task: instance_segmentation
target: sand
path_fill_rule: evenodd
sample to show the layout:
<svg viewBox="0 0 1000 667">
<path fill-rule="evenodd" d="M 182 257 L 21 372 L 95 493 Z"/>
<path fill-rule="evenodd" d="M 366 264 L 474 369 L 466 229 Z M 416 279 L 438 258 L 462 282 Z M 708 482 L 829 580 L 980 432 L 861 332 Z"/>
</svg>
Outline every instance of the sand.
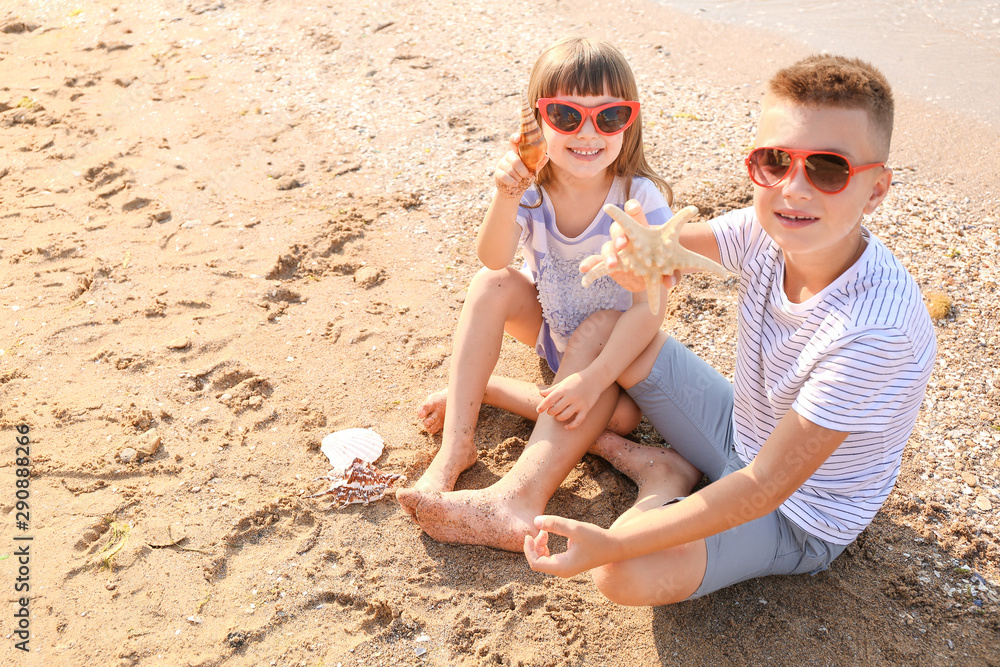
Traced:
<svg viewBox="0 0 1000 667">
<path fill-rule="evenodd" d="M 472 242 L 491 193 L 491 172 L 518 120 L 519 95 L 539 50 L 562 35 L 581 33 L 610 38 L 626 52 L 640 81 L 648 155 L 685 203 L 709 216 L 750 201 L 739 159 L 750 142 L 762 83 L 776 67 L 804 54 L 768 34 L 722 28 L 639 1 L 608 14 L 600 3 L 315 2 L 239 0 L 27 1 L 0 19 L 0 452 L 0 578 L 6 593 L 3 664 L 88 665 L 309 665 L 1000 664 L 998 512 L 997 263 L 996 133 L 972 120 L 901 99 L 892 163 L 894 192 L 868 224 L 947 307 L 938 323 L 939 361 L 894 494 L 876 520 L 829 570 L 818 575 L 751 581 L 690 603 L 664 608 L 618 608 L 596 593 L 587 574 L 564 580 L 532 572 L 521 555 L 438 543 L 423 535 L 392 499 L 336 510 L 317 497 L 329 467 L 318 445 L 327 433 L 352 427 L 374 428 L 386 441 L 379 467 L 417 480 L 440 441 L 421 432 L 415 411 L 423 397 L 446 384 L 452 333 L 468 281 L 479 268 Z M 715 276 L 686 278 L 673 293 L 664 327 L 729 374 L 735 342 L 736 283 Z M 635 486 L 601 459 L 587 456 L 554 497 L 547 511 L 608 525 L 634 501 Z M 477 437 L 480 461 L 459 479 L 459 488 L 481 488 L 501 476 L 523 448 L 531 423 L 484 407 Z M 498 371 L 537 382 L 552 376 L 532 351 L 507 340 Z M 30 469 L 27 504 L 17 508 L 18 469 Z M 17 451 L 18 427 L 27 431 L 29 467 Z M 644 423 L 633 437 L 656 444 L 663 438 Z M 22 608 L 29 612 L 29 641 L 15 634 Z"/>
</svg>

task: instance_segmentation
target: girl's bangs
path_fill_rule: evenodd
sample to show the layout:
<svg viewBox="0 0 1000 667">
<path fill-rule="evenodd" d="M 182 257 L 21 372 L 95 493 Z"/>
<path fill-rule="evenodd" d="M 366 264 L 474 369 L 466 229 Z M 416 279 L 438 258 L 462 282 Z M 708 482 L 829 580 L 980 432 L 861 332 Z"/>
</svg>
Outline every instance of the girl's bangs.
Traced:
<svg viewBox="0 0 1000 667">
<path fill-rule="evenodd" d="M 605 94 L 605 84 L 610 95 L 628 100 L 635 100 L 637 95 L 627 63 L 617 61 L 621 59 L 614 54 L 591 49 L 574 49 L 571 53 L 567 53 L 565 58 L 556 57 L 548 62 L 552 69 L 544 79 L 540 96 L 551 97 L 560 92 L 571 95 L 590 96 L 601 96 Z M 550 85 L 552 90 L 546 90 Z"/>
</svg>

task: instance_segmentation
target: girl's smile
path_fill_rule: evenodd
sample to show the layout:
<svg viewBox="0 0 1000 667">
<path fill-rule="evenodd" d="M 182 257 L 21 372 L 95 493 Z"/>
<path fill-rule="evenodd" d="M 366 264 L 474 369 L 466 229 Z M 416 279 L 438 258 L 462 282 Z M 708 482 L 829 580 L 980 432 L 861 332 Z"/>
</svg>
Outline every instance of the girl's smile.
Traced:
<svg viewBox="0 0 1000 667">
<path fill-rule="evenodd" d="M 569 151 L 582 159 L 592 159 L 597 157 L 604 150 L 599 148 L 588 149 L 580 148 L 568 148 Z"/>
<path fill-rule="evenodd" d="M 563 134 L 555 131 L 545 123 L 542 123 L 542 130 L 548 146 L 548 155 L 553 168 L 554 182 L 563 185 L 577 186 L 587 183 L 594 179 L 604 180 L 612 175 L 607 171 L 621 152 L 624 133 L 611 136 L 600 134 L 595 127 L 593 119 L 588 117 L 573 134 Z M 554 96 L 583 107 L 592 108 L 624 100 L 606 93 L 600 96 L 584 95 L 569 95 L 561 91 Z"/>
</svg>

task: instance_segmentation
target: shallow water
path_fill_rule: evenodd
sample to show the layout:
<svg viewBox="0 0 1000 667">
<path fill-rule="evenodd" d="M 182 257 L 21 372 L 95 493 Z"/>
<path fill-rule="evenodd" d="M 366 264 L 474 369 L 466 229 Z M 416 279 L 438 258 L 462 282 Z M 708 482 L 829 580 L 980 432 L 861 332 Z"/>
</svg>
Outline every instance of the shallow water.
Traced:
<svg viewBox="0 0 1000 667">
<path fill-rule="evenodd" d="M 657 0 L 661 4 L 719 22 L 773 31 L 785 38 L 797 39 L 812 49 L 865 58 L 883 69 L 897 92 L 966 114 L 1000 129 L 1000 2 L 993 0 L 881 0 L 861 3 L 851 2 L 802 0 Z"/>
</svg>

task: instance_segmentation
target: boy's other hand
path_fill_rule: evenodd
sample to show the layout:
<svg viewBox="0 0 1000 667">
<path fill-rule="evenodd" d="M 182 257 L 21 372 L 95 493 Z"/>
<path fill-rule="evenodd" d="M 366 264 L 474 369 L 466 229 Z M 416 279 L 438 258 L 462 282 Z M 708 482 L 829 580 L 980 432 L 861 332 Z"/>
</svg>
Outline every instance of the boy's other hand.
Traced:
<svg viewBox="0 0 1000 667">
<path fill-rule="evenodd" d="M 604 261 L 609 274 L 617 283 L 630 292 L 643 292 L 647 290 L 647 286 L 642 278 L 622 267 L 619 253 L 629 246 L 630 241 L 624 230 L 618 222 L 613 222 L 610 228 L 611 240 L 604 243 L 600 255 L 593 255 L 584 259 L 581 263 L 580 268 L 581 273 L 587 273 L 598 264 Z M 645 228 L 649 226 L 640 203 L 633 199 L 625 203 L 624 211 Z M 669 290 L 680 281 L 680 270 L 673 274 L 663 278 L 663 286 Z"/>
<path fill-rule="evenodd" d="M 539 529 L 537 536 L 525 535 L 524 552 L 530 566 L 533 570 L 567 578 L 609 562 L 600 555 L 607 552 L 607 531 L 595 525 L 560 517 L 544 515 L 535 517 L 534 521 L 535 527 Z M 559 554 L 551 554 L 548 547 L 549 532 L 569 538 L 566 551 Z"/>
<path fill-rule="evenodd" d="M 597 265 L 604 261 L 611 278 L 625 289 L 631 292 L 642 292 L 646 290 L 644 280 L 633 273 L 622 268 L 617 252 L 614 239 L 603 244 L 601 254 L 588 256 L 580 264 L 580 273 L 587 273 Z M 620 230 L 617 222 L 612 224 L 613 231 L 616 227 Z M 623 243 L 627 245 L 627 238 L 622 234 L 621 238 L 626 240 Z"/>
</svg>

